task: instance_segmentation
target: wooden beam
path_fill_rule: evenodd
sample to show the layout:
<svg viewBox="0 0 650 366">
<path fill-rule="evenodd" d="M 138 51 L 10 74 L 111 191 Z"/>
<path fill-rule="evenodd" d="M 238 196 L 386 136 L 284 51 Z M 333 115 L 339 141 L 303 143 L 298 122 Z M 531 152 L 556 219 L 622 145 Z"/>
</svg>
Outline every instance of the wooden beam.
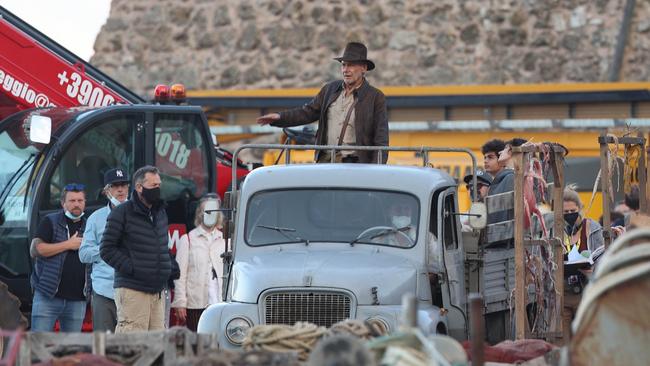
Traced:
<svg viewBox="0 0 650 366">
<path fill-rule="evenodd" d="M 160 356 L 163 352 L 163 344 L 157 343 L 149 343 L 146 350 L 144 351 L 134 364 L 134 366 L 151 366 Z"/>
<path fill-rule="evenodd" d="M 515 268 L 515 339 L 519 340 L 525 338 L 526 330 L 526 314 L 525 309 L 526 305 L 525 298 L 525 284 L 526 278 L 525 274 L 524 251 L 524 206 L 523 189 L 525 165 L 526 161 L 525 156 L 521 151 L 517 151 L 513 149 L 512 159 L 514 163 L 515 176 L 514 187 L 514 208 L 515 226 L 514 230 Z"/>
<path fill-rule="evenodd" d="M 543 239 L 540 239 L 524 240 L 524 246 L 528 247 L 531 246 L 536 246 L 549 244 L 553 246 L 557 246 L 561 248 L 561 244 L 562 246 L 561 240 L 557 238 L 551 238 L 547 240 Z"/>
<path fill-rule="evenodd" d="M 649 141 L 645 151 L 644 150 L 644 154 L 646 154 L 646 183 L 645 188 L 646 206 L 647 210 L 649 210 L 645 212 L 650 215 L 650 202 L 648 202 L 650 199 L 650 187 L 648 187 L 648 182 L 650 182 L 650 169 L 648 169 L 648 163 L 650 160 L 650 133 L 648 133 L 648 139 L 645 141 Z M 639 188 L 643 189 L 643 186 L 639 187 Z M 640 173 L 643 174 L 643 172 Z"/>
<path fill-rule="evenodd" d="M 603 135 L 601 134 L 598 139 L 599 144 L 615 144 L 613 143 L 632 145 L 644 145 L 645 141 L 644 137 L 620 137 L 615 139 L 611 136 Z"/>
<path fill-rule="evenodd" d="M 29 333 L 25 333 L 21 342 L 20 347 L 19 355 L 17 364 L 20 366 L 32 366 L 31 359 L 31 338 Z"/>
<path fill-rule="evenodd" d="M 93 340 L 92 353 L 96 355 L 98 355 L 105 356 L 106 340 L 106 333 L 98 331 L 97 331 L 93 333 Z"/>
<path fill-rule="evenodd" d="M 600 155 L 601 175 L 600 179 L 601 183 L 601 189 L 603 209 L 603 235 L 606 248 L 608 247 L 611 242 L 611 222 L 609 213 L 610 211 L 610 198 L 609 194 L 611 185 L 609 178 L 610 174 L 609 170 L 608 157 L 609 147 L 606 138 L 612 139 L 604 134 L 599 137 L 600 149 Z"/>
<path fill-rule="evenodd" d="M 176 357 L 177 349 L 176 351 L 177 343 L 177 332 L 173 331 L 169 331 L 164 334 L 164 340 L 162 345 L 164 353 L 163 364 L 168 364 L 172 362 L 176 361 Z"/>
<path fill-rule="evenodd" d="M 552 206 L 554 214 L 554 226 L 553 231 L 554 237 L 551 239 L 554 241 L 553 250 L 556 267 L 554 274 L 554 280 L 557 297 L 555 304 L 555 327 L 550 327 L 556 332 L 563 332 L 563 320 L 562 313 L 564 306 L 564 251 L 563 247 L 564 231 L 563 204 L 564 180 L 564 156 L 560 153 L 555 153 L 555 163 L 552 167 L 555 180 L 553 190 Z M 563 340 L 569 340 L 569 334 L 563 336 Z"/>
<path fill-rule="evenodd" d="M 641 146 L 641 153 L 639 157 L 638 172 L 637 176 L 639 180 L 639 194 L 640 212 L 648 215 L 647 191 L 647 187 L 646 177 L 647 179 L 646 170 L 646 166 L 647 164 L 645 150 L 645 138 L 643 138 L 642 132 L 639 132 L 638 137 L 643 140 L 643 144 Z"/>
<path fill-rule="evenodd" d="M 52 354 L 46 348 L 44 343 L 40 341 L 39 333 L 30 333 L 25 337 L 29 337 L 31 341 L 31 355 L 34 355 L 39 361 L 44 362 L 48 361 L 54 358 Z"/>
</svg>

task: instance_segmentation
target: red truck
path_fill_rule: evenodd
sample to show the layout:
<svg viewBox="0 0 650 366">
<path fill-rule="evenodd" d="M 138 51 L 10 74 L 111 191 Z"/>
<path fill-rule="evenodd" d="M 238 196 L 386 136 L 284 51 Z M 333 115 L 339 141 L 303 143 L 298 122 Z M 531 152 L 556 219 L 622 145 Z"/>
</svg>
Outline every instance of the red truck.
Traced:
<svg viewBox="0 0 650 366">
<path fill-rule="evenodd" d="M 209 192 L 223 193 L 230 183 L 231 170 L 227 152 L 218 149 L 202 109 L 196 106 L 147 103 L 140 97 L 47 37 L 5 9 L 0 6 L 0 162 L 0 278 L 21 301 L 23 312 L 30 313 L 32 292 L 28 280 L 33 266 L 29 253 L 29 243 L 42 216 L 61 208 L 58 199 L 65 183 L 78 182 L 87 185 L 87 214 L 107 203 L 101 193 L 104 170 L 120 166 L 132 173 L 139 167 L 149 164 L 159 167 L 163 181 L 162 194 L 167 203 L 172 243 L 192 227 L 194 209 L 199 198 Z M 248 171 L 243 165 L 238 168 L 238 176 L 244 176 Z"/>
</svg>

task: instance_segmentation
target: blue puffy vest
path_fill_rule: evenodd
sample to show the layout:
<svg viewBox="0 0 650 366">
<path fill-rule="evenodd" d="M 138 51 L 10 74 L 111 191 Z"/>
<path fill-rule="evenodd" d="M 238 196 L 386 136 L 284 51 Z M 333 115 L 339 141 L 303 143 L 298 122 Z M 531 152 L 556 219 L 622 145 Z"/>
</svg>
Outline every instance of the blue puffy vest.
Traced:
<svg viewBox="0 0 650 366">
<path fill-rule="evenodd" d="M 58 290 L 63 266 L 68 250 L 50 257 L 38 257 L 35 261 L 35 266 L 30 281 L 32 290 L 37 290 L 49 298 L 53 298 Z M 52 243 L 59 243 L 68 240 L 69 236 L 67 226 L 66 218 L 62 209 L 61 211 L 47 215 L 46 218 L 52 223 L 53 232 Z M 80 231 L 83 232 L 83 222 Z M 81 219 L 85 222 L 85 218 Z"/>
</svg>

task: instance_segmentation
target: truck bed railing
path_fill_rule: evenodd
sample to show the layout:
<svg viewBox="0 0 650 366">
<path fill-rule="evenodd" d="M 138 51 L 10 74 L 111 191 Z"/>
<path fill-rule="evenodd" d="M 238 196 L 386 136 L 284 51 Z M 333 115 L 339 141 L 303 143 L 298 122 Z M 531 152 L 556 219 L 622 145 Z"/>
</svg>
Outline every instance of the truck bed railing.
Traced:
<svg viewBox="0 0 650 366">
<path fill-rule="evenodd" d="M 276 150 L 285 150 L 285 164 L 291 164 L 291 151 L 296 150 L 302 151 L 306 150 L 331 151 L 331 162 L 335 164 L 335 153 L 338 151 L 377 151 L 377 164 L 383 163 L 383 152 L 390 152 L 394 151 L 407 152 L 416 152 L 421 154 L 423 167 L 429 166 L 429 153 L 433 152 L 452 153 L 463 153 L 469 155 L 472 162 L 472 172 L 476 172 L 477 160 L 475 155 L 470 149 L 466 148 L 428 147 L 427 146 L 415 147 L 368 146 L 360 146 L 318 145 L 295 145 L 273 144 L 246 144 L 237 148 L 234 152 L 232 159 L 232 165 L 233 167 L 231 176 L 233 190 L 237 185 L 237 179 L 236 170 L 238 155 L 243 151 L 249 149 Z M 474 192 L 477 192 L 477 183 L 475 175 L 472 181 Z"/>
</svg>

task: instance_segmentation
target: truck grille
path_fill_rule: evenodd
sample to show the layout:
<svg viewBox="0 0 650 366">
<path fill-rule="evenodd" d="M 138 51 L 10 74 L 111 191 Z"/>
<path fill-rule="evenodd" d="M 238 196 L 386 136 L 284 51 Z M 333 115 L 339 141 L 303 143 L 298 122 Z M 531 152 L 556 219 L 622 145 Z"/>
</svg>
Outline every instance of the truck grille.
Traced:
<svg viewBox="0 0 650 366">
<path fill-rule="evenodd" d="M 351 297 L 347 295 L 339 293 L 317 292 L 288 292 L 286 293 L 272 293 L 265 297 L 265 320 L 266 324 L 282 324 L 293 325 L 295 322 L 302 321 L 310 322 L 318 325 L 328 327 L 335 323 L 350 318 Z"/>
</svg>

